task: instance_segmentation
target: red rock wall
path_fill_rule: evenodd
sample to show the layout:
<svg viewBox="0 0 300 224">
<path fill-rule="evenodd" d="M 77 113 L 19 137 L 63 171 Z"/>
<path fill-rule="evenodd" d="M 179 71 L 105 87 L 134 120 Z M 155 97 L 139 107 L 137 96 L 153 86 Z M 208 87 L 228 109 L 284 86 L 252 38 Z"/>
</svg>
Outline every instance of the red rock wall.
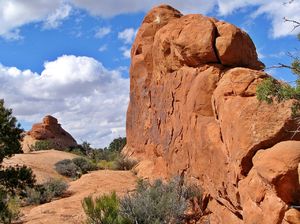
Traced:
<svg viewBox="0 0 300 224">
<path fill-rule="evenodd" d="M 297 202 L 290 199 L 295 192 L 300 191 L 297 170 L 300 159 L 300 150 L 294 150 L 291 158 L 280 157 L 273 149 L 279 147 L 282 154 L 293 147 L 300 149 L 300 143 L 295 141 L 278 143 L 290 139 L 297 124 L 291 118 L 291 102 L 270 105 L 258 102 L 255 95 L 256 85 L 269 75 L 261 71 L 263 65 L 257 58 L 255 46 L 247 34 L 231 24 L 200 15 L 184 15 L 169 6 L 164 5 L 152 9 L 146 16 L 139 30 L 131 51 L 130 84 L 130 101 L 127 114 L 127 145 L 123 153 L 140 160 L 137 170 L 140 176 L 153 178 L 183 175 L 190 181 L 198 183 L 204 190 L 209 200 L 207 211 L 213 212 L 208 215 L 211 223 L 283 223 L 284 216 L 290 205 Z M 268 173 L 261 174 L 259 169 L 272 169 L 272 165 L 260 166 L 270 159 L 275 167 L 280 167 L 274 174 L 273 178 L 288 180 L 288 192 L 278 185 L 280 182 L 264 178 Z M 294 164 L 281 171 L 281 165 L 287 162 Z M 300 140 L 298 133 L 293 140 Z M 266 215 L 264 221 L 261 222 L 262 214 Z M 281 161 L 279 166 L 276 159 Z"/>
</svg>

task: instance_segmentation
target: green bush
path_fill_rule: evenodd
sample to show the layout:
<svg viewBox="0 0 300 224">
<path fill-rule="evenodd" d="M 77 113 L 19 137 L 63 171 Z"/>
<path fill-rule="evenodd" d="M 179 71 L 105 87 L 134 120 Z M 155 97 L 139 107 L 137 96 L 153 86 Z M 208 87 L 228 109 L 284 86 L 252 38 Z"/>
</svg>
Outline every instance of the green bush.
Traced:
<svg viewBox="0 0 300 224">
<path fill-rule="evenodd" d="M 35 142 L 35 144 L 30 147 L 30 150 L 33 151 L 48 150 L 55 148 L 55 146 L 53 142 L 49 140 L 39 140 Z"/>
<path fill-rule="evenodd" d="M 106 169 L 110 170 L 114 170 L 116 169 L 116 165 L 115 161 L 111 161 L 101 160 L 97 163 L 97 167 L 100 169 L 105 169 L 106 171 Z"/>
<path fill-rule="evenodd" d="M 12 114 L 12 110 L 5 108 L 3 99 L 0 99 L 0 222 L 5 223 L 11 223 L 12 220 L 15 219 L 18 213 L 16 207 L 17 202 L 15 200 L 15 195 L 21 192 L 28 186 L 32 186 L 35 182 L 35 178 L 31 170 L 25 166 L 17 167 L 8 167 L 6 168 L 2 166 L 2 163 L 5 158 L 8 158 L 17 153 L 22 153 L 21 144 L 20 144 L 22 129 L 20 128 L 20 124 L 17 124 L 17 120 Z"/>
<path fill-rule="evenodd" d="M 75 165 L 79 167 L 83 175 L 84 174 L 88 172 L 88 171 L 92 171 L 97 169 L 97 166 L 90 161 L 90 160 L 83 157 L 76 157 L 78 158 L 74 158 L 72 161 Z"/>
<path fill-rule="evenodd" d="M 114 192 L 109 195 L 104 195 L 99 197 L 94 200 L 93 200 L 91 196 L 84 198 L 82 204 L 84 211 L 87 215 L 87 219 L 86 223 L 89 224 L 130 224 L 130 222 L 119 215 L 119 201 L 117 197 L 115 192 Z"/>
<path fill-rule="evenodd" d="M 9 224 L 14 220 L 18 218 L 20 214 L 19 202 L 17 198 L 15 197 L 10 196 L 5 190 L 0 188 L 0 223 Z"/>
<path fill-rule="evenodd" d="M 64 176 L 70 177 L 73 178 L 77 178 L 81 176 L 81 170 L 73 161 L 69 159 L 65 159 L 65 160 L 60 161 L 55 164 L 55 170 L 60 174 Z"/>
<path fill-rule="evenodd" d="M 7 191 L 12 194 L 15 195 L 15 194 L 20 192 L 26 188 L 27 187 L 33 187 L 35 183 L 35 177 L 31 169 L 23 165 L 24 166 L 9 167 L 4 170 L 0 169 L 0 185 L 4 186 Z"/>
<path fill-rule="evenodd" d="M 34 188 L 27 188 L 26 191 L 26 200 L 27 204 L 41 204 L 49 202 L 54 198 L 61 197 L 64 195 L 68 187 L 67 183 L 61 180 L 54 179 L 50 179 L 50 180 L 41 185 L 38 185 Z"/>
<path fill-rule="evenodd" d="M 118 152 L 120 153 L 126 144 L 126 137 L 121 137 L 114 139 L 110 144 L 107 150 L 107 151 L 114 152 Z"/>
<path fill-rule="evenodd" d="M 120 209 L 123 216 L 129 219 L 133 223 L 146 224 L 175 223 L 182 223 L 185 211 L 188 203 L 185 197 L 186 192 L 184 187 L 180 183 L 179 179 L 174 179 L 168 183 L 164 183 L 160 180 L 156 180 L 153 185 L 146 181 L 139 181 L 137 189 L 132 195 L 128 195 L 123 198 L 120 203 L 121 207 Z"/>
<path fill-rule="evenodd" d="M 260 101 L 264 101 L 270 104 L 275 100 L 279 102 L 290 99 L 295 99 L 299 100 L 300 98 L 300 88 L 290 86 L 289 84 L 285 83 L 278 82 L 278 81 L 272 78 L 267 78 L 257 85 L 256 93 L 257 95 L 257 99 Z"/>
<path fill-rule="evenodd" d="M 138 162 L 134 160 L 126 157 L 122 155 L 116 160 L 116 169 L 119 170 L 131 170 L 137 163 Z"/>
</svg>

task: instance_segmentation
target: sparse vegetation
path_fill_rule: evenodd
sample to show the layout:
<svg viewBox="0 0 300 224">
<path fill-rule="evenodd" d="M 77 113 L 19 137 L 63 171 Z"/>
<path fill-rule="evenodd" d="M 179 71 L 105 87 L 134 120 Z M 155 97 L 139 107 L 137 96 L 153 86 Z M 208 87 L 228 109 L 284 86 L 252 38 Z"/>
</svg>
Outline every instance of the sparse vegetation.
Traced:
<svg viewBox="0 0 300 224">
<path fill-rule="evenodd" d="M 289 53 L 288 54 L 293 60 L 291 65 L 287 65 L 279 63 L 279 65 L 273 67 L 282 68 L 287 68 L 291 70 L 294 74 L 296 78 L 293 85 L 284 82 L 280 82 L 270 77 L 262 81 L 257 87 L 256 94 L 257 92 L 257 100 L 264 101 L 270 104 L 275 100 L 279 102 L 292 99 L 295 100 L 293 105 L 291 109 L 293 116 L 299 116 L 300 110 L 300 62 L 299 51 L 298 55 Z M 285 22 L 291 22 L 295 25 L 294 28 L 295 29 L 300 27 L 298 21 L 291 20 L 284 18 Z M 298 38 L 300 42 L 300 34 L 298 34 Z"/>
<path fill-rule="evenodd" d="M 0 223 L 9 224 L 14 220 L 18 218 L 20 214 L 19 201 L 17 197 L 9 195 L 6 191 L 0 188 Z"/>
<path fill-rule="evenodd" d="M 200 190 L 195 185 L 187 186 L 178 178 L 174 178 L 169 182 L 164 183 L 160 180 L 156 180 L 152 185 L 149 181 L 139 180 L 138 182 L 136 191 L 131 194 L 126 195 L 123 199 L 119 200 L 113 192 L 111 195 L 105 195 L 94 200 L 90 197 L 85 198 L 82 203 L 85 212 L 88 218 L 87 222 L 88 224 L 125 223 L 129 223 L 133 224 L 137 223 L 142 224 L 181 223 L 185 223 L 186 219 L 185 212 L 190 202 L 190 199 L 197 197 L 200 203 L 202 195 Z M 106 221 L 110 219 L 110 223 Z"/>
<path fill-rule="evenodd" d="M 137 190 L 133 194 L 125 196 L 121 201 L 121 212 L 123 216 L 129 219 L 133 223 L 146 224 L 151 223 L 155 224 L 162 223 L 182 223 L 183 219 L 184 213 L 188 205 L 186 198 L 184 197 L 185 193 L 184 186 L 181 185 L 179 179 L 174 179 L 168 183 L 164 183 L 160 180 L 156 180 L 152 186 L 148 181 L 142 180 L 138 182 Z"/>
<path fill-rule="evenodd" d="M 108 147 L 96 149 L 92 148 L 90 144 L 85 141 L 80 145 L 74 148 L 69 148 L 69 152 L 79 155 L 87 159 L 84 161 L 82 158 L 78 159 L 78 163 L 82 164 L 82 166 L 84 162 L 86 166 L 92 166 L 94 171 L 96 163 L 98 169 L 124 170 L 129 170 L 133 168 L 137 163 L 137 161 L 127 158 L 121 154 L 122 149 L 126 144 L 126 138 L 119 137 L 115 139 L 110 143 Z M 86 173 L 85 169 L 82 169 L 83 173 Z M 87 164 L 87 160 L 89 163 Z"/>
<path fill-rule="evenodd" d="M 60 161 L 55 164 L 55 168 L 58 173 L 64 176 L 70 177 L 73 178 L 77 178 L 81 176 L 81 171 L 79 167 L 75 164 L 74 164 L 72 160 L 68 159 L 67 159 Z"/>
<path fill-rule="evenodd" d="M 55 148 L 55 147 L 52 141 L 48 140 L 38 140 L 40 141 L 36 141 L 35 144 L 33 144 L 30 148 L 31 151 L 49 150 Z"/>
<path fill-rule="evenodd" d="M 97 170 L 97 166 L 90 161 L 89 159 L 83 157 L 80 157 L 76 158 L 72 159 L 74 160 L 67 159 L 60 161 L 55 164 L 55 168 L 58 173 L 64 176 L 70 177 L 73 178 L 78 178 L 83 174 L 87 173 L 88 171 Z"/>
<path fill-rule="evenodd" d="M 117 197 L 115 192 L 114 192 L 109 195 L 103 195 L 95 199 L 94 200 L 91 196 L 84 198 L 84 199 L 82 203 L 83 208 L 87 216 L 87 220 L 86 223 L 89 224 L 130 224 L 131 222 L 120 215 L 119 206 L 119 200 Z"/>
<path fill-rule="evenodd" d="M 84 174 L 88 172 L 89 171 L 97 170 L 97 166 L 88 159 L 83 157 L 77 157 L 72 160 L 73 163 L 80 168 L 82 174 Z"/>
<path fill-rule="evenodd" d="M 97 167 L 100 169 L 111 170 L 116 170 L 116 165 L 115 161 L 110 161 L 102 160 L 97 163 Z"/>
<path fill-rule="evenodd" d="M 26 200 L 27 204 L 41 204 L 49 202 L 55 198 L 60 197 L 64 195 L 68 187 L 67 183 L 61 180 L 54 179 L 50 179 L 50 180 L 41 185 L 38 185 L 33 188 L 27 188 L 26 191 Z"/>
<path fill-rule="evenodd" d="M 137 163 L 137 161 L 135 160 L 133 160 L 122 155 L 120 155 L 118 159 L 116 161 L 116 169 L 119 170 L 131 170 Z"/>
<path fill-rule="evenodd" d="M 33 186 L 35 182 L 35 178 L 31 170 L 25 166 L 17 167 L 11 167 L 5 168 L 1 166 L 1 164 L 5 158 L 9 158 L 16 153 L 22 153 L 20 142 L 22 130 L 17 122 L 16 118 L 12 114 L 12 110 L 4 108 L 4 100 L 0 100 L 0 218 L 1 222 L 6 223 L 11 223 L 18 215 L 18 213 L 15 198 L 16 200 L 16 195 L 26 188 L 26 186 Z"/>
</svg>

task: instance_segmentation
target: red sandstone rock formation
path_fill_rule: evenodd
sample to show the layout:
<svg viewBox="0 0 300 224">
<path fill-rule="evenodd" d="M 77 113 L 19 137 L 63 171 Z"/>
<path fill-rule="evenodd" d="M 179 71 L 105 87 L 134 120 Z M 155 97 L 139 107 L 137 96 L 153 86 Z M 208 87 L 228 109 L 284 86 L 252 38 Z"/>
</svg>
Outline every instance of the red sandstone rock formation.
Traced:
<svg viewBox="0 0 300 224">
<path fill-rule="evenodd" d="M 204 190 L 208 200 L 206 208 L 207 216 L 211 223 L 289 223 L 299 212 L 294 209 L 289 209 L 291 205 L 299 203 L 296 196 L 300 191 L 297 169 L 300 161 L 300 141 L 290 141 L 297 124 L 291 117 L 291 101 L 270 105 L 256 100 L 256 85 L 269 75 L 260 70 L 265 66 L 258 60 L 255 47 L 251 39 L 245 32 L 230 24 L 216 19 L 200 15 L 183 15 L 178 11 L 169 6 L 164 5 L 152 9 L 146 16 L 139 30 L 131 51 L 130 86 L 130 101 L 127 114 L 127 145 L 123 152 L 129 156 L 139 159 L 138 175 L 151 178 L 184 175 L 188 180 L 198 183 Z M 300 135 L 296 134 L 292 140 L 300 140 Z"/>
<path fill-rule="evenodd" d="M 22 143 L 22 147 L 24 152 L 29 152 L 31 147 L 35 142 L 39 140 L 47 140 L 53 143 L 54 148 L 59 149 L 63 149 L 69 147 L 73 147 L 77 145 L 76 141 L 69 133 L 64 130 L 58 122 L 57 119 L 49 115 L 48 115 L 43 118 L 43 122 L 42 123 L 38 123 L 33 125 L 31 130 L 26 133 Z"/>
</svg>

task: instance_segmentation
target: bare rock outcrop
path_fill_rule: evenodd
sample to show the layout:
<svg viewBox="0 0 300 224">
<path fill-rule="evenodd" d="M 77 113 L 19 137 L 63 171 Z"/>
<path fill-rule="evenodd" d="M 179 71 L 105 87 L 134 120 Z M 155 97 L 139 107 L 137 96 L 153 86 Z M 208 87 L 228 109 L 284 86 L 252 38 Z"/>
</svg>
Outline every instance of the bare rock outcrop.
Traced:
<svg viewBox="0 0 300 224">
<path fill-rule="evenodd" d="M 43 118 L 43 119 L 42 123 L 38 123 L 33 125 L 31 130 L 25 133 L 25 135 L 22 141 L 22 148 L 24 152 L 29 152 L 36 141 L 45 140 L 49 141 L 53 147 L 53 148 L 58 149 L 65 149 L 65 148 L 77 146 L 77 142 L 76 141 L 69 133 L 64 130 L 58 122 L 58 120 L 52 116 L 48 115 Z"/>
<path fill-rule="evenodd" d="M 269 76 L 261 70 L 264 66 L 258 59 L 255 47 L 250 37 L 242 30 L 228 23 L 201 15 L 183 15 L 178 11 L 167 5 L 162 5 L 151 10 L 146 16 L 139 30 L 131 51 L 130 84 L 130 101 L 127 113 L 127 145 L 122 153 L 141 161 L 136 169 L 140 176 L 151 178 L 166 178 L 176 175 L 180 175 L 200 185 L 205 192 L 208 202 L 205 207 L 210 223 L 283 223 L 298 211 L 290 207 L 299 203 L 296 196 L 299 191 L 298 169 L 300 149 L 300 135 L 292 132 L 298 126 L 291 113 L 292 101 L 270 104 L 259 102 L 256 98 L 256 85 Z M 288 141 L 293 137 L 293 141 Z"/>
</svg>

